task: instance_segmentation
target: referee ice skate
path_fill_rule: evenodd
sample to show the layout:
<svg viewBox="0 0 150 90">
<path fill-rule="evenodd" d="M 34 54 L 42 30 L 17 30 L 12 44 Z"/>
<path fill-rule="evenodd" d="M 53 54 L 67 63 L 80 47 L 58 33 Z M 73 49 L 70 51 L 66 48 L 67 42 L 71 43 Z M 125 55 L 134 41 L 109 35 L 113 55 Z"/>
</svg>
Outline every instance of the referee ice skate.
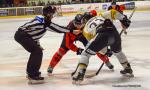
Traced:
<svg viewBox="0 0 150 90">
<path fill-rule="evenodd" d="M 44 77 L 41 77 L 41 72 L 39 70 L 41 65 L 43 54 L 42 49 L 40 45 L 39 40 L 45 34 L 47 30 L 59 33 L 72 32 L 75 34 L 79 33 L 78 32 L 78 30 L 70 30 L 65 27 L 60 26 L 52 22 L 51 21 L 52 17 L 53 19 L 53 15 L 56 11 L 56 9 L 55 8 L 51 6 L 48 6 L 43 8 L 43 16 L 37 16 L 32 20 L 31 21 L 24 24 L 23 26 L 19 27 L 18 32 L 17 30 L 14 37 L 17 42 L 23 46 L 25 50 L 27 50 L 30 54 L 30 56 L 27 65 L 27 76 L 30 82 L 34 84 L 35 83 L 42 83 L 44 81 Z"/>
</svg>

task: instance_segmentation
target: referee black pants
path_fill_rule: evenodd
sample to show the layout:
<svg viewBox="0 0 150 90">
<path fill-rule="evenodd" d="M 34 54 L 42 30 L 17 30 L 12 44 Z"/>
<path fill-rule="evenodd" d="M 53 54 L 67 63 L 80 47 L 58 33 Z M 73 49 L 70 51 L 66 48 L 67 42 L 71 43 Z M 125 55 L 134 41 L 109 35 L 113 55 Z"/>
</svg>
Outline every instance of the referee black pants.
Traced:
<svg viewBox="0 0 150 90">
<path fill-rule="evenodd" d="M 43 54 L 42 50 L 32 38 L 25 32 L 20 30 L 20 31 L 18 30 L 15 34 L 15 35 L 14 37 L 16 41 L 24 47 L 24 49 L 28 51 L 29 53 L 30 51 L 30 55 L 27 65 L 27 70 L 26 68 L 27 72 L 27 75 L 32 78 L 33 77 L 38 77 L 41 73 L 40 74 L 39 70 L 41 66 Z"/>
</svg>

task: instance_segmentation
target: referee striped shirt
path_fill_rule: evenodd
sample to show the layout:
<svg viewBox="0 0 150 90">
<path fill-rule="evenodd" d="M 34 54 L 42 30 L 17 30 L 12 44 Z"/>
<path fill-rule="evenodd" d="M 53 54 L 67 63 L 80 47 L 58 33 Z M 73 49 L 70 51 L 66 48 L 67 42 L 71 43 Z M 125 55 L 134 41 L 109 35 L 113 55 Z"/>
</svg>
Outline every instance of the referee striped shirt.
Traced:
<svg viewBox="0 0 150 90">
<path fill-rule="evenodd" d="M 45 22 L 44 24 L 44 18 L 40 16 L 41 17 L 37 16 L 37 17 L 29 22 L 25 23 L 23 26 L 19 27 L 19 30 L 23 30 L 24 31 L 31 36 L 31 38 L 35 41 L 39 41 L 40 38 L 44 36 L 44 35 L 47 30 L 50 31 L 60 33 L 70 32 L 72 31 L 67 28 L 62 26 L 60 26 L 56 24 L 51 22 L 50 25 L 49 25 L 46 27 L 44 27 Z"/>
</svg>

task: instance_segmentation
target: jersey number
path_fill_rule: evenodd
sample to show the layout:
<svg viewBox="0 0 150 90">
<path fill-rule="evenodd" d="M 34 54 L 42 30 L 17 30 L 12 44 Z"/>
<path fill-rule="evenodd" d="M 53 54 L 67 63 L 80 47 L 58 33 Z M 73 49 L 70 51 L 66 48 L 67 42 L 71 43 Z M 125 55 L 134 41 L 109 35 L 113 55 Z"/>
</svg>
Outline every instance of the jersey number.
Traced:
<svg viewBox="0 0 150 90">
<path fill-rule="evenodd" d="M 98 19 L 94 20 L 90 25 L 89 28 L 94 28 L 98 26 L 100 24 L 95 22 L 102 22 L 104 20 L 100 19 Z"/>
</svg>

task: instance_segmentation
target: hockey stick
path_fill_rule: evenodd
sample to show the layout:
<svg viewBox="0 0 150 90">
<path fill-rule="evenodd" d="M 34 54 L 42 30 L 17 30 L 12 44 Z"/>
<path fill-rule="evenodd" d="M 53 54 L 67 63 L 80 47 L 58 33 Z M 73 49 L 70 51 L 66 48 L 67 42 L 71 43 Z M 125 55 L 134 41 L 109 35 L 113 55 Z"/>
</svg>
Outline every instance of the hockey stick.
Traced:
<svg viewBox="0 0 150 90">
<path fill-rule="evenodd" d="M 129 21 L 131 19 L 137 7 L 135 7 L 129 17 Z M 121 36 L 123 32 L 126 34 L 127 34 L 126 28 L 123 28 L 120 33 Z"/>
<path fill-rule="evenodd" d="M 79 66 L 79 64 L 78 64 L 74 72 L 71 73 L 71 76 L 73 76 L 76 72 Z"/>
<path fill-rule="evenodd" d="M 100 67 L 96 73 L 91 74 L 87 75 L 89 74 L 85 75 L 86 78 L 91 78 L 98 75 L 104 65 L 104 62 L 103 62 Z"/>
<path fill-rule="evenodd" d="M 86 78 L 90 78 L 95 76 L 98 75 L 104 64 L 104 62 L 103 62 L 100 67 L 96 73 L 91 74 L 87 75 L 89 74 L 85 75 Z M 71 76 L 73 76 L 76 72 L 79 66 L 79 63 L 78 65 L 75 70 L 75 71 L 71 73 Z"/>
<path fill-rule="evenodd" d="M 103 63 L 102 63 L 97 71 L 98 72 L 96 72 L 92 74 L 85 75 L 86 78 L 90 78 L 98 75 L 105 63 L 103 60 Z M 108 45 L 107 47 L 107 51 L 109 49 Z M 106 55 L 106 54 L 105 53 L 105 55 Z"/>
</svg>

